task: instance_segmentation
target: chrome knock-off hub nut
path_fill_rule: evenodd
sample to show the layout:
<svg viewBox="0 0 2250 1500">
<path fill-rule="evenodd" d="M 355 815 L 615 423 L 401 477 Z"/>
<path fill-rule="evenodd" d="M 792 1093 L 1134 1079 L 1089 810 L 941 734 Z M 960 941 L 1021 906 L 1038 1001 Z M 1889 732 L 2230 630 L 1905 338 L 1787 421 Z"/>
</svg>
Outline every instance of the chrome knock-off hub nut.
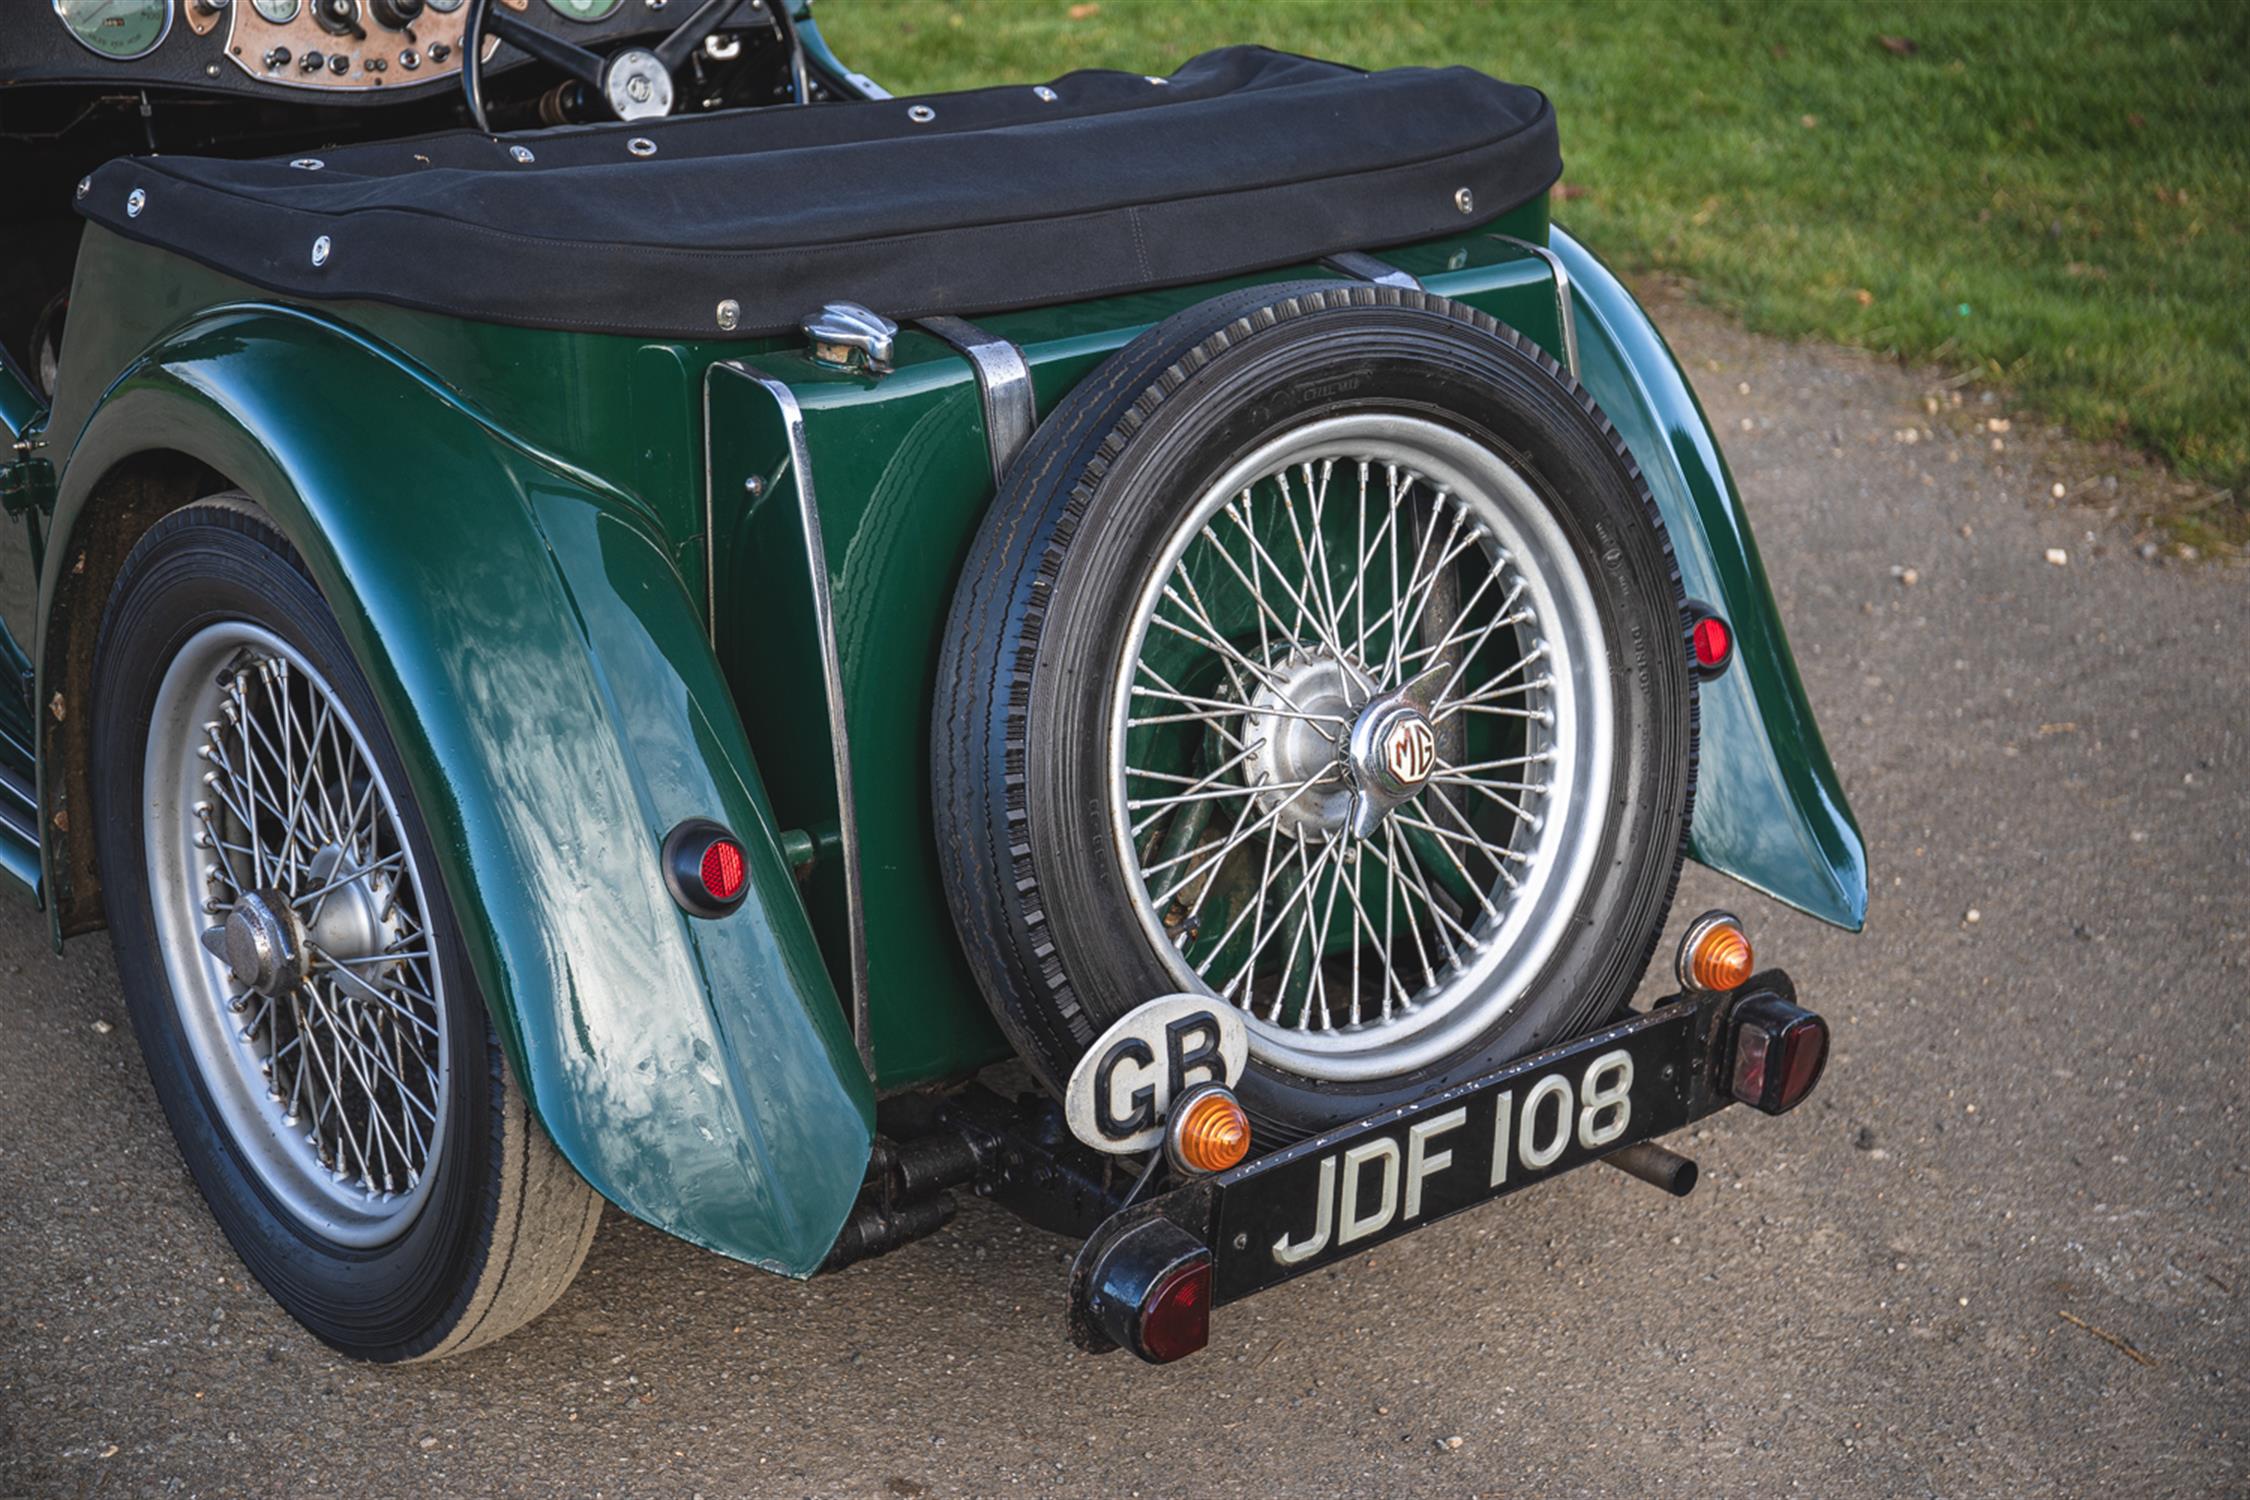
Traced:
<svg viewBox="0 0 2250 1500">
<path fill-rule="evenodd" d="M 307 973 L 302 929 L 286 899 L 273 891 L 261 890 L 245 894 L 228 915 L 223 927 L 220 956 L 237 982 L 258 994 L 279 997 L 301 983 Z"/>
</svg>

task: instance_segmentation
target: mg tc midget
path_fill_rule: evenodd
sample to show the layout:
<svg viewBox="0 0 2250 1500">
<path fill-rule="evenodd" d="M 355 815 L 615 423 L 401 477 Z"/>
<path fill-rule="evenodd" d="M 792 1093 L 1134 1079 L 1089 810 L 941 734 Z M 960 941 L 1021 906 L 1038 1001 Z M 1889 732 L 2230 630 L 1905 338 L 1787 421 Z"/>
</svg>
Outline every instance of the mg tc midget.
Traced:
<svg viewBox="0 0 2250 1500">
<path fill-rule="evenodd" d="M 1695 1167 L 1653 1139 L 1736 1102 L 1779 1115 L 1817 1084 L 1828 1031 L 1732 916 L 1670 914 L 1684 856 L 1847 928 L 1864 913 L 1864 851 L 1802 691 L 1736 491 L 1687 380 L 1620 281 L 1548 217 L 1562 156 L 1547 98 L 1458 66 L 1371 72 L 1247 47 L 1177 65 L 901 99 L 837 60 L 800 0 L 23 0 L 0 28 L 0 138 L 11 180 L 0 289 L 8 549 L 0 559 L 0 865 L 65 940 L 106 928 L 153 1088 L 218 1225 L 272 1297 L 336 1349 L 380 1361 L 438 1356 L 494 1340 L 553 1302 L 584 1258 L 604 1202 L 718 1253 L 803 1278 L 936 1231 L 970 1192 L 1080 1241 L 1064 1318 L 1079 1344 L 1166 1362 L 1203 1346 L 1215 1307 L 1593 1161 L 1684 1192 Z M 1677 992 L 1647 1010 L 1631 1003 L 1660 948 Z"/>
</svg>

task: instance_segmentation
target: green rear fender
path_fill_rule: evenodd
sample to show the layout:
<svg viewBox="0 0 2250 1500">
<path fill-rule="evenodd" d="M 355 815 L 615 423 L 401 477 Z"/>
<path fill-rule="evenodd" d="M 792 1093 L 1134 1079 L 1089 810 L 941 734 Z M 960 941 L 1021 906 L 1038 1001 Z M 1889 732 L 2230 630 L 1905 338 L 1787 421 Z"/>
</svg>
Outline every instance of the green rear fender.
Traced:
<svg viewBox="0 0 2250 1500">
<path fill-rule="evenodd" d="M 1646 313 L 1599 260 L 1557 227 L 1549 244 L 1572 280 L 1581 381 L 1600 403 L 1642 467 L 1668 527 L 1688 595 L 1719 608 L 1735 631 L 1736 658 L 1727 670 L 1701 687 L 1701 757 L 1689 852 L 1699 861 L 1832 924 L 1858 931 L 1864 922 L 1868 893 L 1865 847 L 1806 697 L 1743 507 L 1714 435 L 1685 376 Z"/>
<path fill-rule="evenodd" d="M 626 1211 L 703 1246 L 780 1271 L 808 1275 L 829 1250 L 864 1175 L 872 1134 L 872 1094 L 789 873 L 756 768 L 694 603 L 653 525 L 633 497 L 511 439 L 403 359 L 344 327 L 300 312 L 261 305 L 218 310 L 168 336 L 113 385 L 83 430 L 65 471 L 42 598 L 51 600 L 99 476 L 143 449 L 183 452 L 241 485 L 297 544 L 368 674 L 429 825 L 474 968 L 535 1111 L 560 1149 L 593 1186 Z M 717 922 L 688 917 L 667 894 L 657 860 L 664 833 L 689 816 L 715 817 L 742 836 L 753 872 L 746 906 Z"/>
</svg>

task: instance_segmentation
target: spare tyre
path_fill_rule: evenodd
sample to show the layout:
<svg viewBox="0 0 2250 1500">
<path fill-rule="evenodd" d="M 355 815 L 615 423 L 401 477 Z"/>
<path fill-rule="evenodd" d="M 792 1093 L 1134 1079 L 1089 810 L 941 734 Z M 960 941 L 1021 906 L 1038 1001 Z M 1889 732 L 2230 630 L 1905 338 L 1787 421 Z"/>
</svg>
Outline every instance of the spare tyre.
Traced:
<svg viewBox="0 0 2250 1500">
<path fill-rule="evenodd" d="M 938 683 L 932 775 L 947 891 L 964 945 L 1002 1027 L 1041 1080 L 1055 1089 L 1109 1022 L 1155 995 L 1197 991 L 1241 1010 L 1252 1059 L 1239 1091 L 1267 1142 L 1292 1139 L 1422 1095 L 1574 1035 L 1618 1012 L 1646 969 L 1676 886 L 1692 798 L 1696 718 L 1686 611 L 1668 540 L 1638 467 L 1586 392 L 1537 346 L 1479 311 L 1413 290 L 1302 282 L 1248 289 L 1205 303 L 1150 330 L 1078 385 L 1013 465 L 972 550 L 954 602 Z"/>
</svg>

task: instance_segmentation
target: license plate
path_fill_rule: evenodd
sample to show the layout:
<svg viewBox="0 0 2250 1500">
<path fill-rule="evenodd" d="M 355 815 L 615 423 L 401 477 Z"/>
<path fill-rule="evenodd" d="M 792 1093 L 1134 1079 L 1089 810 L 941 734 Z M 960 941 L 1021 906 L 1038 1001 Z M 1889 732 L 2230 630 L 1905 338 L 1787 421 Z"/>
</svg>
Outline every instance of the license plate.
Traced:
<svg viewBox="0 0 2250 1500">
<path fill-rule="evenodd" d="M 1677 1129 L 1689 1122 L 1692 1076 L 1698 1056 L 1695 1006 L 1670 1006 L 1560 1048 L 1526 1058 L 1492 1075 L 1260 1159 L 1218 1180 L 1215 1302 L 1228 1302 L 1354 1254 L 1421 1226 L 1593 1161 L 1630 1144 Z"/>
</svg>

